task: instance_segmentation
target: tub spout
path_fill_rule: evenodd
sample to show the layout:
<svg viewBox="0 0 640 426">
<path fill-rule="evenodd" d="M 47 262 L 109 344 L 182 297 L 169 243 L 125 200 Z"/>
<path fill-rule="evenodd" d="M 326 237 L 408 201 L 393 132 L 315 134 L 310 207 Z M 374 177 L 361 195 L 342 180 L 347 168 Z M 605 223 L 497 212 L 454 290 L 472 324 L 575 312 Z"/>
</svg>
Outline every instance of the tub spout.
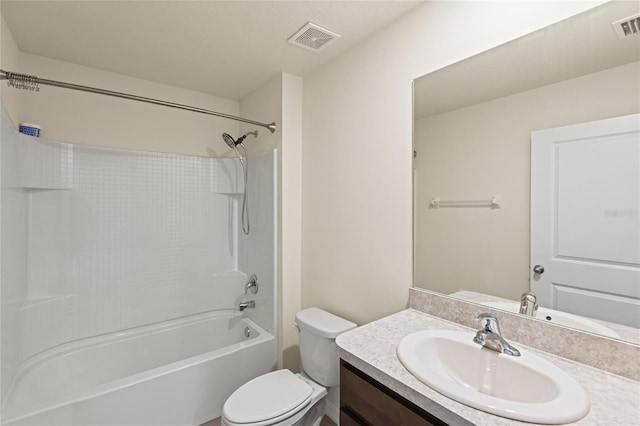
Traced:
<svg viewBox="0 0 640 426">
<path fill-rule="evenodd" d="M 239 310 L 242 311 L 243 311 L 248 308 L 255 308 L 255 301 L 251 300 L 252 301 L 242 302 L 239 305 Z"/>
</svg>

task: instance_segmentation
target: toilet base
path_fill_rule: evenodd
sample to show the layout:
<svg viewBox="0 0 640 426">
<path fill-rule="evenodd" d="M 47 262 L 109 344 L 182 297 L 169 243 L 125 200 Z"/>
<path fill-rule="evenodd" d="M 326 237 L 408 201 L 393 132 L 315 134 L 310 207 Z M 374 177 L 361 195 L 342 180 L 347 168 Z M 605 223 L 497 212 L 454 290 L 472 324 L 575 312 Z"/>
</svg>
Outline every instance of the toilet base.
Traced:
<svg viewBox="0 0 640 426">
<path fill-rule="evenodd" d="M 326 399 L 322 397 L 322 399 L 313 404 L 309 410 L 304 415 L 301 419 L 292 424 L 292 426 L 320 426 L 323 417 L 324 417 L 326 409 Z"/>
</svg>

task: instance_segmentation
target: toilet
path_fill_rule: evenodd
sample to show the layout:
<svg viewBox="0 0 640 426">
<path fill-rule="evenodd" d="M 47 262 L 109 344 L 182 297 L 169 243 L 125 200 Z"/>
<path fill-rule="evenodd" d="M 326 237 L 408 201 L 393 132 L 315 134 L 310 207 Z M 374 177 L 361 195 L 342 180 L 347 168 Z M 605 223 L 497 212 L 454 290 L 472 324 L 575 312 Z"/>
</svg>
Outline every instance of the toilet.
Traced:
<svg viewBox="0 0 640 426">
<path fill-rule="evenodd" d="M 223 407 L 222 425 L 231 426 L 291 426 L 295 425 L 306 426 L 318 426 L 325 413 L 328 388 L 339 386 L 339 359 L 335 343 L 335 339 L 338 335 L 356 327 L 356 324 L 317 308 L 312 307 L 296 313 L 296 320 L 299 330 L 299 343 L 301 360 L 304 373 L 296 374 L 286 369 L 274 371 L 255 378 L 238 388 L 226 401 Z"/>
</svg>

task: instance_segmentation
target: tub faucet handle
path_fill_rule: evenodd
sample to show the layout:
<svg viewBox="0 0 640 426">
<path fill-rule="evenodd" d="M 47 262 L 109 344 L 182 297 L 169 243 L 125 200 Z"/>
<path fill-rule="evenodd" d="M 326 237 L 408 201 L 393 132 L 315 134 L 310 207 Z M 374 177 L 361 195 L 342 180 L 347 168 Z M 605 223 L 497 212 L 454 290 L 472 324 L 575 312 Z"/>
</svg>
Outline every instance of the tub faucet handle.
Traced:
<svg viewBox="0 0 640 426">
<path fill-rule="evenodd" d="M 249 281 L 245 284 L 245 288 L 244 292 L 245 296 L 249 291 L 253 294 L 257 293 L 259 288 L 258 283 L 258 279 L 256 275 L 257 274 L 252 274 L 249 279 Z"/>
</svg>

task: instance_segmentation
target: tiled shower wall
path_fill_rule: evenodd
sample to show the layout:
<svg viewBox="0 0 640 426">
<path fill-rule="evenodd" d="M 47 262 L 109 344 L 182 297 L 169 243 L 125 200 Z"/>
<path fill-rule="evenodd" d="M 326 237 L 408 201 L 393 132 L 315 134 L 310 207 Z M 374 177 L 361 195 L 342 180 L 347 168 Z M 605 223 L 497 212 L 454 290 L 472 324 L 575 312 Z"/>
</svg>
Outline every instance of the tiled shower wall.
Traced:
<svg viewBox="0 0 640 426">
<path fill-rule="evenodd" d="M 212 310 L 236 308 L 249 273 L 258 273 L 261 285 L 257 308 L 250 312 L 264 327 L 273 332 L 275 312 L 275 156 L 272 152 L 250 159 L 250 211 L 252 218 L 252 233 L 247 237 L 237 230 L 243 182 L 240 164 L 235 158 L 219 159 L 162 153 L 107 149 L 48 141 L 18 134 L 3 110 L 2 139 L 2 347 L 3 387 L 21 361 L 50 347 L 71 341 Z"/>
<path fill-rule="evenodd" d="M 0 201 L 0 304 L 0 336 L 1 394 L 3 402 L 20 363 L 19 344 L 19 311 L 26 300 L 27 290 L 27 196 L 21 184 L 21 179 L 19 135 L 3 108 L 0 125 L 1 132 L 0 167 L 0 182 L 1 186 Z"/>
</svg>

